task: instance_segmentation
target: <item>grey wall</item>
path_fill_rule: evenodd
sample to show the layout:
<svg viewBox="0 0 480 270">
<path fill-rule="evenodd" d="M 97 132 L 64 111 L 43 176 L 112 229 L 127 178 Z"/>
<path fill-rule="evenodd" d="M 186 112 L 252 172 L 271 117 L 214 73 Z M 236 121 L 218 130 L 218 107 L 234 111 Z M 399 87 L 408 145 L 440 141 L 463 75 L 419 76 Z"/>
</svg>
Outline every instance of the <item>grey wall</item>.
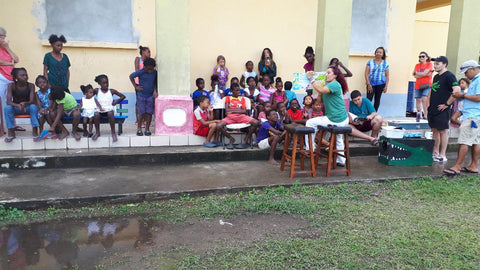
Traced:
<svg viewBox="0 0 480 270">
<path fill-rule="evenodd" d="M 137 39 L 134 35 L 132 23 L 132 0 L 46 0 L 45 4 L 47 23 L 44 34 L 42 32 L 42 38 L 47 39 L 51 34 L 64 35 L 69 40 L 76 41 L 136 43 Z"/>
<path fill-rule="evenodd" d="M 350 52 L 363 52 L 374 53 L 375 49 L 380 46 L 387 48 L 388 44 L 387 33 L 387 0 L 353 0 L 352 13 L 350 47 Z"/>
</svg>

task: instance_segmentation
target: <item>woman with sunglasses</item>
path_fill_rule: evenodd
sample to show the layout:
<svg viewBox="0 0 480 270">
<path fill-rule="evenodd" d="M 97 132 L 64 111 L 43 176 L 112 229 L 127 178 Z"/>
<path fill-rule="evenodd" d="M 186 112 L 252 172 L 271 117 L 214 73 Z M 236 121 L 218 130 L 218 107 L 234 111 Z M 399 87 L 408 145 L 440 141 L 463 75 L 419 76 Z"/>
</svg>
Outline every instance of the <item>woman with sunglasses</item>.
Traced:
<svg viewBox="0 0 480 270">
<path fill-rule="evenodd" d="M 427 119 L 428 110 L 427 109 L 427 98 L 431 87 L 432 81 L 433 65 L 430 61 L 430 58 L 426 52 L 422 51 L 419 55 L 419 63 L 415 65 L 414 72 L 413 70 L 413 75 L 416 79 L 415 86 L 415 93 L 416 105 L 417 113 L 422 113 L 423 109 L 423 119 Z"/>
</svg>

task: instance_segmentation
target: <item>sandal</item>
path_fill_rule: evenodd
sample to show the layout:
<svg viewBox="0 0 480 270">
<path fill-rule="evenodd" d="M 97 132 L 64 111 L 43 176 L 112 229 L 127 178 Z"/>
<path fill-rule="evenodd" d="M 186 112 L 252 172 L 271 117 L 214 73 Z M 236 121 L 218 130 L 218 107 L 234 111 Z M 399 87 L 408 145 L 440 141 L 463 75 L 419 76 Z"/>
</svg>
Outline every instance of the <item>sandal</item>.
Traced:
<svg viewBox="0 0 480 270">
<path fill-rule="evenodd" d="M 12 142 L 15 138 L 16 137 L 8 137 L 8 135 L 5 139 L 5 142 L 8 143 Z"/>
<path fill-rule="evenodd" d="M 461 172 L 467 173 L 478 174 L 478 171 L 473 171 L 467 168 L 468 167 L 463 167 L 460 169 L 460 173 Z"/>
<path fill-rule="evenodd" d="M 144 132 L 144 135 L 147 136 L 151 136 L 152 133 L 148 130 Z"/>
<path fill-rule="evenodd" d="M 50 138 L 51 139 L 58 139 L 58 135 L 56 134 L 52 134 Z"/>
<path fill-rule="evenodd" d="M 39 140 L 39 136 L 34 136 L 33 139 L 34 142 L 38 142 Z"/>
<path fill-rule="evenodd" d="M 143 134 L 142 130 L 138 130 L 136 134 L 138 136 L 143 136 Z"/>
<path fill-rule="evenodd" d="M 460 175 L 460 173 L 451 168 L 447 169 L 446 168 L 443 172 L 443 175 L 451 177 Z"/>
</svg>

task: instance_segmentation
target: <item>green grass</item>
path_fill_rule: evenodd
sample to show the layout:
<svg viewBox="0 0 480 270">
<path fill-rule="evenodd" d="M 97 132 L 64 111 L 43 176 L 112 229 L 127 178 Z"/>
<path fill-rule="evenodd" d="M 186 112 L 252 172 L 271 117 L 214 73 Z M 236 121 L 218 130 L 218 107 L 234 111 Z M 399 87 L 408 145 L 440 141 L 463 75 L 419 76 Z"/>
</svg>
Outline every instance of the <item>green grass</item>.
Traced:
<svg viewBox="0 0 480 270">
<path fill-rule="evenodd" d="M 158 251 L 158 256 L 142 256 L 142 261 L 133 263 L 148 264 L 153 269 L 352 269 L 480 269 L 480 177 L 464 177 L 453 179 L 437 179 L 425 178 L 409 181 L 390 181 L 383 183 L 361 183 L 330 186 L 305 186 L 297 184 L 289 188 L 280 187 L 227 194 L 218 194 L 197 197 L 187 194 L 172 200 L 115 205 L 100 204 L 76 209 L 49 208 L 42 211 L 27 211 L 0 208 L 0 222 L 6 224 L 34 222 L 69 217 L 73 218 L 118 215 L 146 215 L 152 219 L 175 223 L 181 223 L 193 219 L 210 220 L 222 218 L 226 219 L 244 215 L 291 215 L 307 221 L 312 225 L 307 229 L 318 232 L 312 237 L 304 239 L 287 232 L 283 237 L 273 236 L 247 243 L 230 243 L 226 245 L 214 245 L 205 252 L 197 253 L 186 247 L 176 247 L 168 251 Z M 104 268 L 111 269 L 106 258 Z"/>
</svg>

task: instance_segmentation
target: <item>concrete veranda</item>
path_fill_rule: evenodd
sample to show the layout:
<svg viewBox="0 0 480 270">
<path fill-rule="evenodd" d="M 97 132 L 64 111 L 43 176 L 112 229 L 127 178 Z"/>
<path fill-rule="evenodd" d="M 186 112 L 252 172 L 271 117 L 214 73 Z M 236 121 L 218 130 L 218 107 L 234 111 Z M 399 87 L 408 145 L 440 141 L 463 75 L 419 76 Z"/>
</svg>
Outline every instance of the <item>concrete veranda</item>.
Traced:
<svg viewBox="0 0 480 270">
<path fill-rule="evenodd" d="M 2 186 L 0 193 L 0 204 L 21 208 L 32 208 L 45 207 L 49 205 L 67 205 L 105 201 L 139 201 L 147 199 L 172 197 L 187 193 L 193 194 L 215 192 L 224 192 L 269 186 L 292 185 L 297 181 L 303 184 L 330 184 L 407 179 L 429 176 L 440 177 L 443 169 L 451 166 L 455 161 L 456 153 L 451 152 L 447 154 L 449 160 L 447 164 L 435 164 L 431 166 L 387 166 L 378 162 L 376 156 L 357 156 L 351 158 L 352 176 L 348 177 L 343 174 L 335 174 L 329 178 L 325 178 L 325 168 L 319 168 L 315 179 L 308 175 L 299 175 L 289 179 L 287 171 L 280 171 L 278 166 L 269 165 L 265 160 L 245 160 L 227 159 L 223 161 L 201 162 L 202 160 L 195 162 L 180 163 L 176 165 L 161 165 L 143 157 L 138 158 L 146 166 L 141 166 L 130 158 L 133 166 L 69 167 L 61 168 L 17 170 L 7 169 L 2 165 L 3 171 L 0 175 Z M 105 162 L 108 158 L 104 160 L 100 158 L 98 162 Z M 82 158 L 88 159 L 92 157 L 87 155 Z"/>
</svg>

